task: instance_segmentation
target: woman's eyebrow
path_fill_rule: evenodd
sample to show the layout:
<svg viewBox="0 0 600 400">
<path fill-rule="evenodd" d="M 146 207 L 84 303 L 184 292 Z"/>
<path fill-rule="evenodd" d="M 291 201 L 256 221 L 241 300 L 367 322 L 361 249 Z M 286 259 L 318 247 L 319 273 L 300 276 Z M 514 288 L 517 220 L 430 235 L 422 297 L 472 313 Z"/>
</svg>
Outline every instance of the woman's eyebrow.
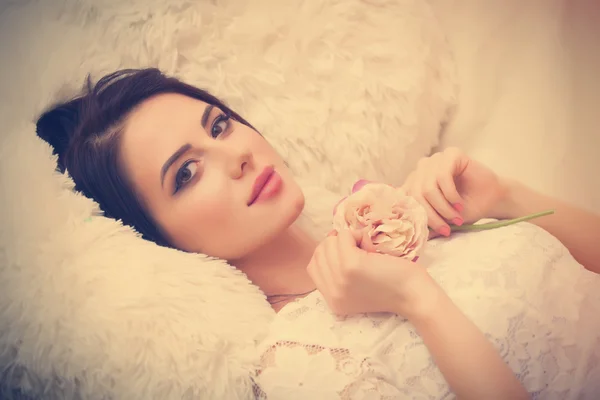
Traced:
<svg viewBox="0 0 600 400">
<path fill-rule="evenodd" d="M 164 164 L 161 170 L 161 187 L 164 187 L 164 182 L 165 176 L 171 166 L 183 155 L 191 149 L 192 145 L 188 143 L 182 146 L 169 157 Z"/>
<path fill-rule="evenodd" d="M 164 164 L 161 170 L 161 177 L 160 175 L 161 183 L 161 187 L 164 187 L 164 180 L 167 173 L 169 169 L 180 157 L 191 149 L 192 145 L 188 143 L 182 146 L 169 157 Z M 203 111 L 201 119 L 201 123 L 206 131 L 209 117 L 211 112 L 215 106 L 213 105 L 207 105 Z"/>
<path fill-rule="evenodd" d="M 205 129 L 206 131 L 207 127 L 208 119 L 212 110 L 214 107 L 214 105 L 208 105 L 204 110 L 203 115 L 202 113 L 201 123 L 202 125 Z"/>
</svg>

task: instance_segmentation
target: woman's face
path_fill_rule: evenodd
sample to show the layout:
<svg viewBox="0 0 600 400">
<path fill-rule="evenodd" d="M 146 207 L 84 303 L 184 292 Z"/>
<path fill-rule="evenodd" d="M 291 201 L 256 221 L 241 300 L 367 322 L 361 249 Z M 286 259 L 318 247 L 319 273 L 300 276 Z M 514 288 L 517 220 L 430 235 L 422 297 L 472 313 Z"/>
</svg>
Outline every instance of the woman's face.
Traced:
<svg viewBox="0 0 600 400">
<path fill-rule="evenodd" d="M 172 245 L 185 251 L 202 253 L 232 261 L 243 258 L 266 244 L 292 224 L 303 209 L 304 199 L 302 192 L 281 158 L 262 136 L 252 129 L 227 117 L 221 110 L 196 99 L 177 94 L 160 94 L 142 103 L 127 119 L 121 143 L 121 160 L 138 196 Z"/>
</svg>

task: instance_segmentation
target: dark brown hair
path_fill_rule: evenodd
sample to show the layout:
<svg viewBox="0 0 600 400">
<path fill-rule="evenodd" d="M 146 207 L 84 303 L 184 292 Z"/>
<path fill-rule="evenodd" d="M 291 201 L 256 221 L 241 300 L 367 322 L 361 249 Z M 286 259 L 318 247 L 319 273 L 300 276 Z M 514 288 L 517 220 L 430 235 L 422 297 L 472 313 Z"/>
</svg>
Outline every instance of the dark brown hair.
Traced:
<svg viewBox="0 0 600 400">
<path fill-rule="evenodd" d="M 136 195 L 119 162 L 120 138 L 126 118 L 136 107 L 146 100 L 156 95 L 166 93 L 176 93 L 200 100 L 217 107 L 237 121 L 251 127 L 252 126 L 218 99 L 205 91 L 182 82 L 175 78 L 166 76 L 155 68 L 134 70 L 130 69 L 117 71 L 102 78 L 93 86 L 89 75 L 83 92 L 73 100 L 54 106 L 42 114 L 37 123 L 37 135 L 51 145 L 58 156 L 58 168 L 63 174 L 66 170 L 75 183 L 75 189 L 98 203 L 105 216 L 119 220 L 135 229 L 146 239 L 163 246 L 170 245 Z"/>
</svg>

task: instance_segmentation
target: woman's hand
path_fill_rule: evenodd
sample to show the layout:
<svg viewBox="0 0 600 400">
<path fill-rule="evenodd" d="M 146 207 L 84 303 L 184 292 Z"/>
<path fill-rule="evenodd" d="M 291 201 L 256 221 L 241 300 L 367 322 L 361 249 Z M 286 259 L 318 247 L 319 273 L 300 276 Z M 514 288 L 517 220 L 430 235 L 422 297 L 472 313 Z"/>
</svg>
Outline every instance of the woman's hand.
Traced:
<svg viewBox="0 0 600 400">
<path fill-rule="evenodd" d="M 494 209 L 506 193 L 506 186 L 500 178 L 490 169 L 484 165 L 470 158 L 457 148 L 448 148 L 442 152 L 436 153 L 431 156 L 420 160 L 415 171 L 410 174 L 402 187 L 407 193 L 418 200 L 427 210 L 429 227 L 433 230 L 429 237 L 434 237 L 440 235 L 449 236 L 450 232 L 449 224 L 460 225 L 467 223 L 473 223 L 483 218 L 494 217 Z"/>
<path fill-rule="evenodd" d="M 434 299 L 433 293 L 439 288 L 423 267 L 414 262 L 402 258 L 376 253 L 368 253 L 357 246 L 358 238 L 353 237 L 347 229 L 337 233 L 333 232 L 318 246 L 308 267 L 308 273 L 334 313 L 338 315 L 349 315 L 373 312 L 393 312 L 409 319 L 424 308 L 426 299 Z"/>
<path fill-rule="evenodd" d="M 455 395 L 462 399 L 528 399 L 527 393 L 493 346 L 471 320 L 465 316 L 422 267 L 415 263 L 402 258 L 375 253 L 368 253 L 357 247 L 358 240 L 347 229 L 338 233 L 332 233 L 318 246 L 308 267 L 308 272 L 334 313 L 340 315 L 349 315 L 373 312 L 392 312 L 410 319 Z"/>
</svg>

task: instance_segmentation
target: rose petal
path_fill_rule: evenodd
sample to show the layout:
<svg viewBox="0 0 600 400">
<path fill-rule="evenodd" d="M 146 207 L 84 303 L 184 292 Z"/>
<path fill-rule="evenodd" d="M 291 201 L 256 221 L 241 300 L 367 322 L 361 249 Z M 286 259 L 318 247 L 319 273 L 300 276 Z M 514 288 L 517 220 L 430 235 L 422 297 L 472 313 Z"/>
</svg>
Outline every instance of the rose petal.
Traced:
<svg viewBox="0 0 600 400">
<path fill-rule="evenodd" d="M 347 197 L 346 195 L 345 197 L 344 197 L 336 203 L 333 209 L 333 213 L 335 216 L 338 207 Z"/>
<path fill-rule="evenodd" d="M 351 190 L 351 193 L 354 193 L 358 191 L 364 187 L 366 185 L 373 182 L 364 179 L 360 179 L 354 184 Z"/>
<path fill-rule="evenodd" d="M 353 186 L 351 195 L 339 201 L 334 210 L 333 224 L 335 229 L 349 229 L 361 238 L 359 247 L 366 251 L 382 253 L 406 258 L 411 260 L 418 256 L 421 249 L 428 239 L 427 214 L 424 208 L 413 198 L 407 195 L 402 191 L 385 184 L 380 184 L 361 179 Z"/>
<path fill-rule="evenodd" d="M 360 248 L 368 252 L 377 252 L 377 246 L 372 242 L 371 237 L 367 229 L 366 229 L 364 230 L 363 231 L 363 235 L 361 241 Z"/>
<path fill-rule="evenodd" d="M 413 230 L 413 225 L 410 221 L 385 219 L 382 222 L 377 228 L 378 231 L 386 233 L 399 232 L 405 232 Z"/>
</svg>

